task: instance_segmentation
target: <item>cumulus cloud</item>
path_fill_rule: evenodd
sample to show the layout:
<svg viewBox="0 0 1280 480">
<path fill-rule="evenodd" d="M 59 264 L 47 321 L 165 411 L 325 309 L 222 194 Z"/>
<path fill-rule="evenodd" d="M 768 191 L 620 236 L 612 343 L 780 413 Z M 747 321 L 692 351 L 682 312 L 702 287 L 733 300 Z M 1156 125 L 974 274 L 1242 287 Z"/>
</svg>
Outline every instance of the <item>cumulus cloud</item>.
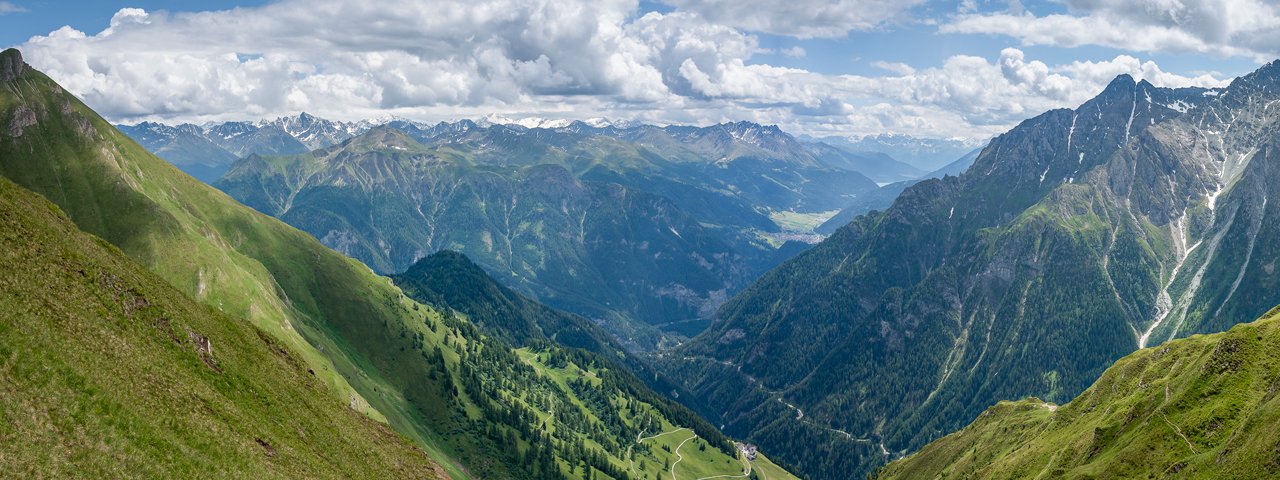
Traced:
<svg viewBox="0 0 1280 480">
<path fill-rule="evenodd" d="M 616 95 L 622 98 L 653 99 L 668 93 L 652 67 L 635 62 L 636 45 L 623 34 L 623 19 L 636 8 L 632 1 L 560 2 L 484 1 L 408 2 L 393 10 L 369 2 L 287 0 L 259 8 L 189 14 L 148 13 L 139 9 L 121 9 L 103 32 L 91 36 L 67 27 L 23 45 L 37 66 L 50 72 L 95 103 L 116 114 L 196 114 L 211 110 L 338 109 L 345 102 L 328 102 L 338 90 L 365 101 L 357 107 L 388 108 L 428 105 L 512 104 L 537 95 Z M 179 98 L 210 95 L 209 102 L 154 102 L 160 88 Z"/>
<path fill-rule="evenodd" d="M 693 12 L 713 22 L 753 31 L 804 38 L 827 37 L 841 37 L 853 30 L 868 30 L 900 17 L 915 6 L 923 4 L 925 0 L 791 0 L 783 2 L 772 0 L 662 0 L 678 9 Z"/>
<path fill-rule="evenodd" d="M 67 26 L 21 45 L 26 58 L 113 121 L 195 121 L 256 119 L 305 111 L 346 121 L 392 114 L 428 121 L 474 118 L 495 112 L 509 117 L 584 118 L 603 116 L 657 123 L 708 123 L 743 120 L 779 125 L 796 133 L 853 135 L 893 132 L 930 136 L 986 137 L 1049 108 L 1073 106 L 1096 94 L 1114 76 L 1124 72 L 1160 85 L 1219 84 L 1213 76 L 1186 77 L 1164 72 L 1154 63 L 1123 55 L 1107 61 L 1048 65 L 1011 48 L 993 58 L 954 55 L 939 66 L 926 68 L 899 63 L 877 63 L 884 75 L 833 75 L 754 62 L 752 57 L 762 52 L 757 37 L 741 28 L 709 21 L 700 13 L 683 10 L 639 15 L 635 0 L 509 0 L 406 2 L 394 12 L 355 0 L 285 0 L 260 7 L 214 12 L 175 14 L 122 8 L 103 31 L 89 34 Z"/>
<path fill-rule="evenodd" d="M 1064 0 L 1069 13 L 1038 16 L 1022 13 L 966 13 L 939 27 L 942 33 L 978 33 L 1012 36 L 1026 45 L 1047 45 L 1065 47 L 1096 45 L 1141 52 L 1187 52 L 1229 56 L 1246 56 L 1265 61 L 1280 56 L 1280 6 L 1269 0 Z"/>
<path fill-rule="evenodd" d="M 1163 71 L 1153 62 L 1142 62 L 1135 58 L 1122 55 L 1110 60 L 1052 65 L 1036 60 L 1027 59 L 1023 51 L 1008 47 L 994 60 L 973 56 L 958 55 L 951 57 L 938 67 L 916 68 L 901 64 L 883 64 L 878 66 L 895 74 L 887 76 L 843 76 L 830 87 L 842 98 L 862 99 L 871 103 L 854 104 L 853 113 L 845 118 L 852 130 L 863 132 L 886 132 L 979 138 L 1000 133 L 1022 120 L 1054 108 L 1074 108 L 1100 92 L 1118 74 L 1128 74 L 1163 87 L 1179 87 L 1192 85 L 1221 86 L 1226 82 L 1210 76 L 1186 77 Z M 840 127 L 810 125 L 810 129 L 838 132 Z"/>
</svg>

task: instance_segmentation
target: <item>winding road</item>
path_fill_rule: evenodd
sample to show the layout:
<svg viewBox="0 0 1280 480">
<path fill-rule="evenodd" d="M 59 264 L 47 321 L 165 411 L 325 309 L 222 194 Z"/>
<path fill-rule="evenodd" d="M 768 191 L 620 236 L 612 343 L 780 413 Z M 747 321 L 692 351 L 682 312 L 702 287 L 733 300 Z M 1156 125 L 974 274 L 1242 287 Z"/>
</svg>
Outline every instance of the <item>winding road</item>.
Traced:
<svg viewBox="0 0 1280 480">
<path fill-rule="evenodd" d="M 670 471 L 672 480 L 677 480 L 675 475 L 676 467 L 683 459 L 683 456 L 680 450 L 684 445 L 686 443 L 693 439 L 698 438 L 696 434 L 686 439 L 679 444 L 674 451 L 678 458 L 670 467 Z"/>
<path fill-rule="evenodd" d="M 738 459 L 743 465 L 743 473 L 740 475 L 719 475 L 699 478 L 695 480 L 705 480 L 739 478 L 745 478 L 749 477 L 753 469 L 751 463 L 739 454 Z M 689 442 L 700 437 L 695 434 L 680 442 L 673 452 L 677 456 L 677 460 L 670 465 L 669 470 L 672 480 L 678 480 L 676 476 L 676 466 L 684 459 L 681 449 Z M 689 430 L 691 429 L 681 427 L 670 431 L 660 433 L 647 437 L 640 437 L 643 433 L 637 434 L 636 444 L 640 444 L 645 441 L 655 439 L 667 435 Z M 634 463 L 630 454 L 633 446 L 628 446 L 627 456 L 629 463 L 629 470 L 635 472 Z"/>
</svg>

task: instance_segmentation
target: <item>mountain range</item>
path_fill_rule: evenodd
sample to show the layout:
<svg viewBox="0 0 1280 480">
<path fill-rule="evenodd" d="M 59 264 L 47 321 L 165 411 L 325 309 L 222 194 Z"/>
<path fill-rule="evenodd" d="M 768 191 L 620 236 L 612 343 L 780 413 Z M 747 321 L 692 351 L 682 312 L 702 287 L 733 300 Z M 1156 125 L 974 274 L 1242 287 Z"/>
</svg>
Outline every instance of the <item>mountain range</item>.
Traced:
<svg viewBox="0 0 1280 480">
<path fill-rule="evenodd" d="M 321 119 L 304 112 L 295 116 L 278 118 L 272 121 L 211 123 L 203 125 L 183 124 L 173 126 L 152 122 L 144 122 L 134 125 L 118 125 L 119 129 L 152 152 L 193 176 L 207 183 L 217 179 L 239 158 L 254 154 L 296 154 L 335 144 L 372 128 L 374 122 L 355 122 L 351 123 Z"/>
<path fill-rule="evenodd" d="M 665 128 L 633 122 L 611 121 L 601 118 L 578 121 L 534 118 L 512 119 L 491 115 L 476 121 L 467 120 L 433 125 L 395 117 L 347 122 L 324 119 L 304 112 L 297 115 L 280 117 L 273 120 L 212 122 L 199 125 L 189 123 L 174 125 L 152 122 L 116 126 L 149 150 L 203 181 L 210 182 L 217 179 L 237 158 L 252 155 L 298 154 L 334 145 L 381 125 L 392 125 L 409 133 L 446 129 L 504 127 L 508 129 L 616 133 L 648 127 Z M 868 148 L 883 146 L 885 150 L 893 149 L 893 145 L 855 144 L 839 137 L 830 137 L 829 143 L 803 136 L 806 148 L 828 165 L 861 173 L 877 182 L 886 183 L 917 178 L 926 172 L 898 160 L 881 151 Z M 944 155 L 951 150 L 942 149 L 939 155 Z"/>
<path fill-rule="evenodd" d="M 338 123 L 305 114 L 268 121 L 114 127 L 11 49 L 0 52 L 0 299 L 12 319 L 0 328 L 0 423 L 0 469 L 24 476 L 199 476 L 485 478 L 830 478 L 989 478 L 1274 477 L 1280 466 L 1270 429 L 1275 419 L 1280 224 L 1270 191 L 1280 184 L 1280 60 L 1218 88 L 1161 88 L 1122 74 L 1086 103 L 1037 115 L 987 142 L 921 140 L 903 136 L 812 139 L 748 121 L 696 126 L 496 117 L 429 124 L 402 119 Z"/>
<path fill-rule="evenodd" d="M 398 273 L 426 255 L 445 249 L 462 251 L 507 285 L 550 305 L 592 318 L 634 349 L 650 350 L 672 336 L 689 336 L 700 332 L 719 305 L 754 278 L 801 248 L 786 242 L 810 233 L 814 223 L 795 232 L 777 219 L 837 210 L 852 198 L 878 187 L 858 172 L 832 166 L 820 153 L 777 128 L 743 122 L 706 127 L 596 126 L 578 121 L 553 129 L 460 121 L 427 126 L 397 119 L 332 146 L 297 155 L 251 155 L 238 161 L 213 184 L 241 202 L 308 232 L 328 246 L 364 262 L 379 273 Z"/>
<path fill-rule="evenodd" d="M 923 172 L 880 153 L 851 151 L 820 142 L 802 142 L 775 127 L 741 122 L 703 127 L 657 126 L 626 122 L 488 118 L 429 124 L 394 118 L 357 122 L 330 121 L 304 114 L 268 121 L 169 126 L 152 122 L 120 127 L 122 131 L 188 173 L 227 192 L 240 201 L 313 234 L 326 245 L 366 263 L 380 273 L 398 273 L 419 258 L 442 249 L 461 250 L 509 286 L 538 299 L 593 319 L 634 349 L 646 350 L 701 331 L 719 304 L 762 273 L 821 238 L 813 229 L 835 213 L 888 196 L 876 184 L 914 179 Z M 434 156 L 434 161 L 409 166 L 398 159 L 415 156 Z"/>
<path fill-rule="evenodd" d="M 1061 403 L 1080 393 L 1116 360 L 1133 351 L 1186 335 L 1221 331 L 1259 316 L 1280 301 L 1274 287 L 1275 205 L 1268 202 L 1275 177 L 1277 127 L 1270 112 L 1280 94 L 1280 64 L 1272 63 L 1219 89 L 1165 89 L 1123 75 L 1079 108 L 1054 110 L 1031 119 L 991 141 L 962 175 L 922 181 L 909 187 L 886 210 L 860 216 L 816 246 L 776 268 L 729 301 L 706 332 L 665 357 L 664 367 L 686 383 L 730 434 L 754 439 L 809 475 L 830 478 L 861 474 L 964 425 L 995 401 L 1033 396 Z"/>
<path fill-rule="evenodd" d="M 146 151 L 44 75 L 25 64 L 15 49 L 0 55 L 0 156 L 0 217 L 6 224 L 3 253 L 7 260 L 0 295 L 20 328 L 0 328 L 6 365 L 0 413 L 11 419 L 0 431 L 16 448 L 0 457 L 5 471 L 53 476 L 86 475 L 357 477 L 384 475 L 427 478 L 649 478 L 666 475 L 727 476 L 757 469 L 785 479 L 790 475 L 763 456 L 746 460 L 715 427 L 653 388 L 676 395 L 682 390 L 628 354 L 592 322 L 536 304 L 500 287 L 458 254 L 425 257 L 403 276 L 391 280 L 326 247 L 310 235 L 238 203 Z"/>
</svg>

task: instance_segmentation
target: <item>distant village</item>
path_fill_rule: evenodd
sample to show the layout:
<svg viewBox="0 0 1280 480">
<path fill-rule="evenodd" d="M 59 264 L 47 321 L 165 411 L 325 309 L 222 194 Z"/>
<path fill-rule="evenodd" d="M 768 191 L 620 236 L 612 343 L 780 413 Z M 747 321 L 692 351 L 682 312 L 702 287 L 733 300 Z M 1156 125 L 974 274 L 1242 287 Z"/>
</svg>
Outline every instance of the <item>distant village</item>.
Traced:
<svg viewBox="0 0 1280 480">
<path fill-rule="evenodd" d="M 757 446 L 751 444 L 747 444 L 735 442 L 735 445 L 742 455 L 750 461 L 755 461 L 757 456 L 758 451 Z"/>
</svg>

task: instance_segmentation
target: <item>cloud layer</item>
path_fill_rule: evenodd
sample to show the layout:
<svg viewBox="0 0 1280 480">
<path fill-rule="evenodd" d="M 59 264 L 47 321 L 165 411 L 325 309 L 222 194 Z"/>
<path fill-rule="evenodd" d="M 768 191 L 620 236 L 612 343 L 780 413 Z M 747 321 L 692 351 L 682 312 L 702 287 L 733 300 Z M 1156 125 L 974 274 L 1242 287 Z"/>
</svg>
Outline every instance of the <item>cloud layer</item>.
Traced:
<svg viewBox="0 0 1280 480">
<path fill-rule="evenodd" d="M 1051 108 L 1077 105 L 1096 93 L 1114 76 L 1123 72 L 1167 86 L 1220 84 L 1212 77 L 1187 78 L 1162 71 L 1157 65 L 1124 55 L 1104 61 L 1051 65 L 1029 58 L 1019 49 L 1004 49 L 993 59 L 956 55 L 934 68 L 884 63 L 882 76 L 832 75 L 753 62 L 762 51 L 754 32 L 773 32 L 796 36 L 825 36 L 879 26 L 900 16 L 912 3 L 864 0 L 850 2 L 857 12 L 799 8 L 804 2 L 787 2 L 796 10 L 772 11 L 775 2 L 734 2 L 755 8 L 729 8 L 714 14 L 716 1 L 698 4 L 673 0 L 674 12 L 641 14 L 635 0 L 507 0 L 403 2 L 393 11 L 365 0 L 285 0 L 261 7 L 215 12 L 173 14 L 120 9 L 105 30 L 90 34 L 66 27 L 22 44 L 27 59 L 114 121 L 193 121 L 260 118 L 305 111 L 342 120 L 393 114 L 430 121 L 498 114 L 558 118 L 610 117 L 662 123 L 708 123 L 738 119 L 777 124 L 797 133 L 856 135 L 892 132 L 929 136 L 983 137 L 1000 132 L 1020 120 Z M 793 49 L 787 55 L 804 56 L 804 49 Z"/>
<path fill-rule="evenodd" d="M 1096 45 L 1140 52 L 1186 52 L 1228 56 L 1250 56 L 1263 61 L 1280 57 L 1280 5 L 1270 0 L 1063 0 L 1070 13 L 1039 16 L 1011 13 L 966 14 L 939 28 L 943 33 L 980 33 L 1012 36 L 1026 45 L 1045 45 L 1065 47 Z"/>
<path fill-rule="evenodd" d="M 747 30 L 803 38 L 826 37 L 841 37 L 853 30 L 866 30 L 878 27 L 882 24 L 900 18 L 913 7 L 923 4 L 924 0 L 791 0 L 786 1 L 766 0 L 663 0 L 666 4 L 695 13 L 709 21 Z"/>
</svg>

